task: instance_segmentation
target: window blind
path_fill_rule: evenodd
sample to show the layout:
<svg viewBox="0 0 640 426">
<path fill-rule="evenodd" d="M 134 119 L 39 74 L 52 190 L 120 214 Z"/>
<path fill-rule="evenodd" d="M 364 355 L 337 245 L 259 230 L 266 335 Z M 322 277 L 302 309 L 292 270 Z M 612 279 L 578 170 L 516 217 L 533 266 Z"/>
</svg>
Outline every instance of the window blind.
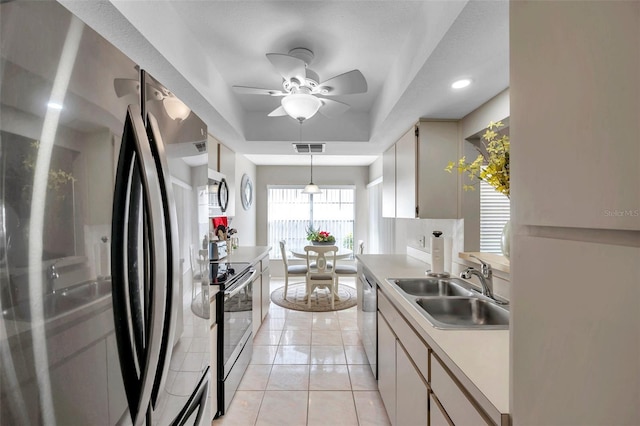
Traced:
<svg viewBox="0 0 640 426">
<path fill-rule="evenodd" d="M 480 181 L 480 251 L 485 252 L 501 254 L 501 239 L 502 231 L 506 222 L 510 219 L 510 200 L 504 195 L 498 192 L 491 186 L 483 181 Z"/>
</svg>

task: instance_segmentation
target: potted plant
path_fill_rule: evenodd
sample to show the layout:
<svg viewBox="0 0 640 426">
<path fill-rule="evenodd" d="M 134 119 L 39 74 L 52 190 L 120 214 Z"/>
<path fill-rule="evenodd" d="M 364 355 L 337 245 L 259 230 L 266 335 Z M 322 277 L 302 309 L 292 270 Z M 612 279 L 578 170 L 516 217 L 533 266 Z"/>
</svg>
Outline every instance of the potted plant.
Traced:
<svg viewBox="0 0 640 426">
<path fill-rule="evenodd" d="M 309 241 L 314 245 L 330 245 L 335 244 L 335 237 L 328 232 L 324 231 L 316 231 L 311 227 L 307 229 L 307 240 Z"/>
</svg>

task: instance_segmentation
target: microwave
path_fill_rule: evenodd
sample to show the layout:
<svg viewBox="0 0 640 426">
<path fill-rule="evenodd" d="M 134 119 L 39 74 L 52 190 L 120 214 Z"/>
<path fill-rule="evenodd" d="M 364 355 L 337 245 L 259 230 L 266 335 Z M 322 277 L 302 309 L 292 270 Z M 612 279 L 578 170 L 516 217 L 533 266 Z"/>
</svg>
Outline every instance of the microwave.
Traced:
<svg viewBox="0 0 640 426">
<path fill-rule="evenodd" d="M 208 195 L 209 217 L 214 217 L 223 215 L 227 210 L 229 199 L 229 189 L 224 175 L 211 169 L 208 169 Z"/>
</svg>

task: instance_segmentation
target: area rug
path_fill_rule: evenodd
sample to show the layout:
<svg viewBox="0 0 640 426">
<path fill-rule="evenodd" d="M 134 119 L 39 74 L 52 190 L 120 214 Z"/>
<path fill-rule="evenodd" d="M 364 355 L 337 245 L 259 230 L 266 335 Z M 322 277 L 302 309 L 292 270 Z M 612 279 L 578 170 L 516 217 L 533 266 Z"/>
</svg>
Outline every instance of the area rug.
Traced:
<svg viewBox="0 0 640 426">
<path fill-rule="evenodd" d="M 288 285 L 288 293 L 287 300 L 284 300 L 284 287 L 278 288 L 271 293 L 271 301 L 277 305 L 286 308 L 294 310 L 314 312 L 323 312 L 332 311 L 329 295 L 329 290 L 324 288 L 319 288 L 315 289 L 311 296 L 311 307 L 309 308 L 305 299 L 306 286 L 305 283 L 293 283 Z M 350 308 L 357 304 L 356 289 L 350 286 L 344 285 L 339 285 L 338 294 L 339 300 L 335 300 L 334 304 L 335 308 L 332 310 L 342 310 Z"/>
</svg>

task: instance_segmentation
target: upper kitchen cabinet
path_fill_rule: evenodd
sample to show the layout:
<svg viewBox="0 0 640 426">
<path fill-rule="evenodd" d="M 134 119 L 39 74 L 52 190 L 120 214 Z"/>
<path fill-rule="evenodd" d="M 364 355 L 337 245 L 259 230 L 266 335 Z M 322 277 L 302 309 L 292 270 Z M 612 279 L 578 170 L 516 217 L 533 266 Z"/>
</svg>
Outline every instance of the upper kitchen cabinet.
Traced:
<svg viewBox="0 0 640 426">
<path fill-rule="evenodd" d="M 388 185 L 387 176 L 394 176 L 395 182 L 393 203 L 391 201 L 391 189 L 387 190 L 383 188 L 383 210 L 394 204 L 396 218 L 430 218 L 435 219 L 458 218 L 458 174 L 448 173 L 444 170 L 449 162 L 458 158 L 459 133 L 457 121 L 430 121 L 421 119 L 419 123 L 402 136 L 391 149 L 383 155 L 383 183 Z M 390 153 L 393 148 L 395 162 L 393 175 L 390 166 Z"/>
<path fill-rule="evenodd" d="M 394 143 L 388 150 L 383 153 L 383 167 L 382 198 L 383 201 L 382 206 L 382 216 L 389 218 L 396 218 L 396 147 Z"/>
<path fill-rule="evenodd" d="M 435 121 L 419 120 L 417 183 L 417 191 L 418 197 L 416 205 L 418 209 L 416 217 L 422 218 L 445 219 L 459 218 L 458 208 L 459 188 L 457 173 L 447 173 L 444 169 L 449 162 L 457 158 L 460 137 L 458 122 L 454 121 Z"/>
<path fill-rule="evenodd" d="M 521 225 L 554 226 L 578 228 L 640 230 L 640 78 L 640 30 L 638 24 L 640 2 L 512 2 L 510 10 L 510 76 L 511 110 L 510 133 L 513 141 L 511 157 L 513 166 L 512 181 L 512 219 Z"/>
</svg>

